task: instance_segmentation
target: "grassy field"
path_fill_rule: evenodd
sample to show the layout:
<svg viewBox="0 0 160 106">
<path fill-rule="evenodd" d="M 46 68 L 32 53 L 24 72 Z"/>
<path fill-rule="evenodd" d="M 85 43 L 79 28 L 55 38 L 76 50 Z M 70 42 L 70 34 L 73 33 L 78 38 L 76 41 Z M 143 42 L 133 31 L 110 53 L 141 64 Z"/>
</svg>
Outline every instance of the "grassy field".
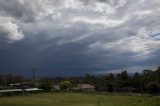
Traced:
<svg viewBox="0 0 160 106">
<path fill-rule="evenodd" d="M 0 97 L 0 106 L 160 106 L 160 96 L 139 95 L 137 94 L 118 94 L 114 93 L 108 94 L 101 93 L 97 94 L 93 93 L 86 93 L 88 94 L 82 93 L 40 93 L 38 94 L 33 94 L 26 96 L 5 97 Z"/>
</svg>

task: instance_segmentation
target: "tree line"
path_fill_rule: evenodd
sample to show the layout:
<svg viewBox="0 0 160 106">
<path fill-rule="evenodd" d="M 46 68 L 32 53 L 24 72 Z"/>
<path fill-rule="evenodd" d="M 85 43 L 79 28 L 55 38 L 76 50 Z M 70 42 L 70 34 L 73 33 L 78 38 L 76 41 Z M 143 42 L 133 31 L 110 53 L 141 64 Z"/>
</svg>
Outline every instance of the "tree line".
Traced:
<svg viewBox="0 0 160 106">
<path fill-rule="evenodd" d="M 97 91 L 101 92 L 105 91 L 110 92 L 130 92 L 145 93 L 149 93 L 156 94 L 160 93 L 160 67 L 156 67 L 158 68 L 155 70 L 151 70 L 147 69 L 142 71 L 144 72 L 140 73 L 137 73 L 137 72 L 132 75 L 127 74 L 127 70 L 125 70 L 120 73 L 114 74 L 115 73 L 110 73 L 106 75 L 100 76 L 93 75 L 87 74 L 83 77 L 72 77 L 66 78 L 62 77 L 50 78 L 42 78 L 36 81 L 39 85 L 39 87 L 43 88 L 47 90 L 53 89 L 52 88 L 52 86 L 55 85 L 60 85 L 62 89 L 67 89 L 67 87 L 72 88 L 70 87 L 75 87 L 77 84 L 84 83 L 90 84 L 95 86 L 96 90 Z M 0 75 L 0 85 L 1 89 L 5 86 L 9 86 L 9 84 L 14 83 L 19 83 L 27 81 L 31 82 L 34 80 L 30 79 L 26 79 L 21 76 L 14 76 L 11 74 L 7 74 L 9 75 Z"/>
<path fill-rule="evenodd" d="M 147 93 L 160 93 L 160 67 L 157 68 L 157 69 L 153 71 L 154 70 L 149 70 L 147 69 L 142 71 L 144 72 L 140 73 L 134 73 L 134 75 L 128 75 L 127 71 L 125 70 L 120 73 L 116 74 L 113 74 L 111 73 L 105 76 L 97 77 L 87 74 L 84 79 L 84 82 L 92 84 L 96 86 L 96 90 L 100 91 L 117 92 L 130 92 Z"/>
</svg>

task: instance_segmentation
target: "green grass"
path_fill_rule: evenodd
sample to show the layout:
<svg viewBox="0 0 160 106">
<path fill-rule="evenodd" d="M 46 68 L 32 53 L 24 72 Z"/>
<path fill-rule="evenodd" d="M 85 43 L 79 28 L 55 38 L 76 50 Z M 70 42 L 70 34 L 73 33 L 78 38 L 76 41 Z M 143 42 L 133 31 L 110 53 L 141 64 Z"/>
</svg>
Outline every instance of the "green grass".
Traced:
<svg viewBox="0 0 160 106">
<path fill-rule="evenodd" d="M 0 106 L 160 106 L 160 96 L 139 95 L 137 94 L 127 94 L 105 93 L 83 93 L 40 93 L 38 94 L 33 94 L 26 96 L 5 97 L 0 97 Z"/>
</svg>

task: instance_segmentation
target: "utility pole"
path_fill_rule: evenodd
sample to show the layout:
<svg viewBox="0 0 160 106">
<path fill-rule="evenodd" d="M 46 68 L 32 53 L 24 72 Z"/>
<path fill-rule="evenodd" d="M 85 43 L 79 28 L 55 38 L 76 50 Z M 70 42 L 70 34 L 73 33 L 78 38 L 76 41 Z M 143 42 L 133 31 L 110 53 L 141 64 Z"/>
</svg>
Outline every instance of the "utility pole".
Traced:
<svg viewBox="0 0 160 106">
<path fill-rule="evenodd" d="M 35 82 L 36 76 L 35 75 L 36 73 L 36 69 L 34 67 L 32 71 L 33 73 L 33 82 Z"/>
</svg>

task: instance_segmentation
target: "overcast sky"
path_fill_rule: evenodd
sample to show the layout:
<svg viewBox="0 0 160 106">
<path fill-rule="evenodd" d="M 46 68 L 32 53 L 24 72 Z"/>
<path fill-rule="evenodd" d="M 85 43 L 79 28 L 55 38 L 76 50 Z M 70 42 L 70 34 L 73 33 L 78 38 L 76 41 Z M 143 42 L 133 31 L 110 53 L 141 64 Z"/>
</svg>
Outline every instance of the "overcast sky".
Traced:
<svg viewBox="0 0 160 106">
<path fill-rule="evenodd" d="M 146 68 L 151 68 L 160 65 L 160 4 L 160 0 L 0 0 L 0 74 L 4 74 L 9 73 L 27 75 L 31 72 L 32 68 L 36 68 L 39 72 L 39 75 L 46 76 L 82 75 L 88 73 L 92 73 L 101 74 L 111 72 L 118 72 L 123 69 L 127 69 L 130 72 L 140 71 Z"/>
</svg>

